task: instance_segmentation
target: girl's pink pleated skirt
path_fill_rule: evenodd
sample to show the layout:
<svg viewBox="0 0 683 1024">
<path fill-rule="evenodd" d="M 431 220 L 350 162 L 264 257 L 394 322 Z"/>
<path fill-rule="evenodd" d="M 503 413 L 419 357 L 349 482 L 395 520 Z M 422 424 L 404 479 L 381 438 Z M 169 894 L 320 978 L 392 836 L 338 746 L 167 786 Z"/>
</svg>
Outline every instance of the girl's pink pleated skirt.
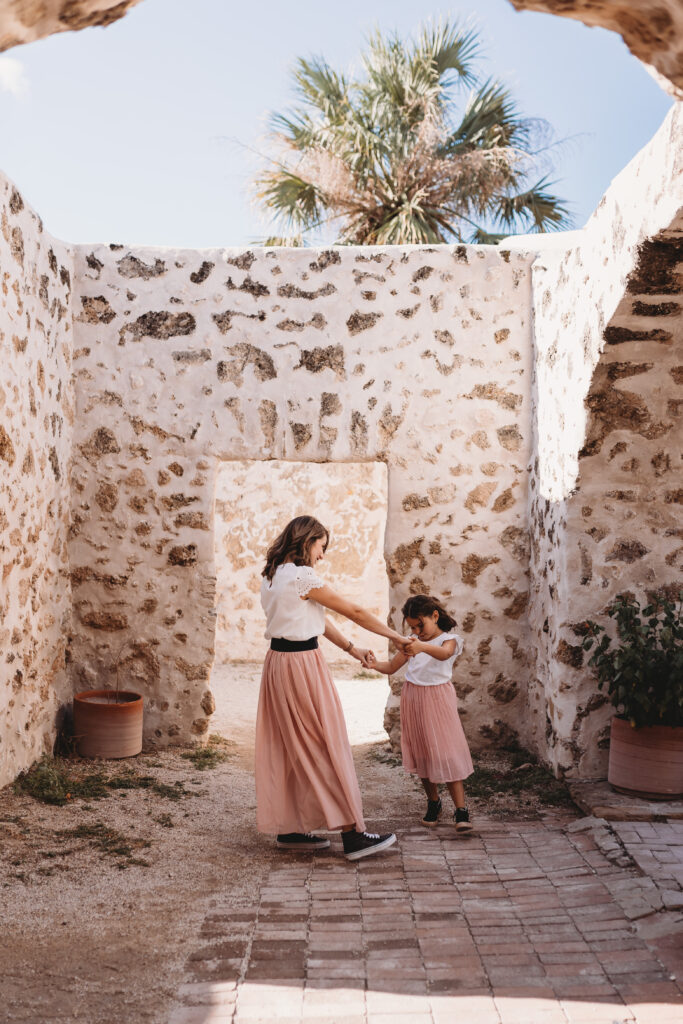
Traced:
<svg viewBox="0 0 683 1024">
<path fill-rule="evenodd" d="M 320 649 L 308 651 L 288 652 L 268 651 L 263 668 L 256 724 L 255 772 L 257 805 L 257 828 L 262 832 L 274 834 L 315 831 L 321 829 L 337 830 L 354 822 L 358 830 L 364 830 L 362 802 L 341 704 L 327 665 Z"/>
<path fill-rule="evenodd" d="M 433 686 L 420 686 L 406 680 L 402 688 L 400 702 L 402 758 L 404 767 L 407 771 L 434 782 L 446 782 L 459 781 L 468 777 L 474 771 L 469 749 L 459 717 L 455 690 L 451 682 Z"/>
</svg>

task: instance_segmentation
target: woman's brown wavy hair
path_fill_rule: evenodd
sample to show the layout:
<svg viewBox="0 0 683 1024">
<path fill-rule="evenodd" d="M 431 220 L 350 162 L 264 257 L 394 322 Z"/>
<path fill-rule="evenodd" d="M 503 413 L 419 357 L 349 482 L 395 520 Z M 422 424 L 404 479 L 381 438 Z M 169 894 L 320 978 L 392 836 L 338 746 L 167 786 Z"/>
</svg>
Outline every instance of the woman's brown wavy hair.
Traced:
<svg viewBox="0 0 683 1024">
<path fill-rule="evenodd" d="M 310 551 L 314 542 L 321 538 L 325 538 L 325 551 L 329 542 L 329 532 L 318 520 L 311 516 L 299 516 L 290 521 L 268 549 L 266 556 L 266 564 L 262 572 L 262 576 L 271 581 L 277 567 L 286 561 L 290 561 L 299 566 L 310 565 Z"/>
</svg>

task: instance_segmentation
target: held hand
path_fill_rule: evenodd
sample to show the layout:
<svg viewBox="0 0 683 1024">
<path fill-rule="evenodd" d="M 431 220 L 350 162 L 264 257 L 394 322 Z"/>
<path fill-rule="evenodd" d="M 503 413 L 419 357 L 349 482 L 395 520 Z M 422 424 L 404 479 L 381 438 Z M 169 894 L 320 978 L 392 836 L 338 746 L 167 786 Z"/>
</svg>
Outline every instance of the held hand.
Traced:
<svg viewBox="0 0 683 1024">
<path fill-rule="evenodd" d="M 371 668 L 375 658 L 374 653 L 368 649 L 359 649 L 354 646 L 351 653 L 353 657 L 360 661 L 364 668 Z"/>
<path fill-rule="evenodd" d="M 415 641 L 415 637 L 405 637 L 397 635 L 393 641 L 398 649 L 406 656 L 411 656 L 409 650 L 410 645 Z"/>
<path fill-rule="evenodd" d="M 403 653 L 411 657 L 421 652 L 422 645 L 418 638 L 412 637 L 407 645 L 403 648 Z"/>
</svg>

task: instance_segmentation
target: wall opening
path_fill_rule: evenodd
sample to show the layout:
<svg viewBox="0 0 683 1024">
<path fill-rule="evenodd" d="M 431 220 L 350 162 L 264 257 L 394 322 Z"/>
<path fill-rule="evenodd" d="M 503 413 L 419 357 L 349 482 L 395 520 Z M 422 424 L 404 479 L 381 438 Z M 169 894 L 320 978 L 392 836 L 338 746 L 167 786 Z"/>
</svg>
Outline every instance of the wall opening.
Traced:
<svg viewBox="0 0 683 1024">
<path fill-rule="evenodd" d="M 246 460 L 221 463 L 217 473 L 215 503 L 216 629 L 215 658 L 210 686 L 217 704 L 210 728 L 224 737 L 248 744 L 253 734 L 261 669 L 267 645 L 264 635 L 265 619 L 260 605 L 259 592 L 266 549 L 288 520 L 300 514 L 313 514 L 330 530 L 331 542 L 325 558 L 318 566 L 321 575 L 335 590 L 372 611 L 385 622 L 389 611 L 388 583 L 384 553 L 384 537 L 387 514 L 387 472 L 384 463 L 314 463 Z M 388 692 L 387 677 L 371 674 L 325 639 L 320 641 L 344 706 L 351 743 L 358 744 L 387 739 L 382 723 Z M 372 648 L 379 659 L 388 656 L 387 642 L 330 613 L 345 635 L 359 646 Z"/>
</svg>

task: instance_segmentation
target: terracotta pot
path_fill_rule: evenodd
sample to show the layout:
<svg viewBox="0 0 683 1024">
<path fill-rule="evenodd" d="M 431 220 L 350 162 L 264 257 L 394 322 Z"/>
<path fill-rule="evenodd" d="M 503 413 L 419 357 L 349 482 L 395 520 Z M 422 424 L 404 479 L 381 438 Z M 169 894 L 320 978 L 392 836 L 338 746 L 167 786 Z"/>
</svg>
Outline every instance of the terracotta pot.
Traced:
<svg viewBox="0 0 683 1024">
<path fill-rule="evenodd" d="M 633 728 L 627 720 L 616 717 L 612 719 L 609 754 L 608 781 L 616 791 L 645 798 L 666 800 L 683 796 L 683 727 L 659 726 Z"/>
<path fill-rule="evenodd" d="M 142 695 L 127 691 L 97 690 L 78 693 L 73 697 L 74 713 L 74 732 L 79 754 L 84 757 L 120 758 L 138 755 L 142 749 L 143 702 Z"/>
</svg>

